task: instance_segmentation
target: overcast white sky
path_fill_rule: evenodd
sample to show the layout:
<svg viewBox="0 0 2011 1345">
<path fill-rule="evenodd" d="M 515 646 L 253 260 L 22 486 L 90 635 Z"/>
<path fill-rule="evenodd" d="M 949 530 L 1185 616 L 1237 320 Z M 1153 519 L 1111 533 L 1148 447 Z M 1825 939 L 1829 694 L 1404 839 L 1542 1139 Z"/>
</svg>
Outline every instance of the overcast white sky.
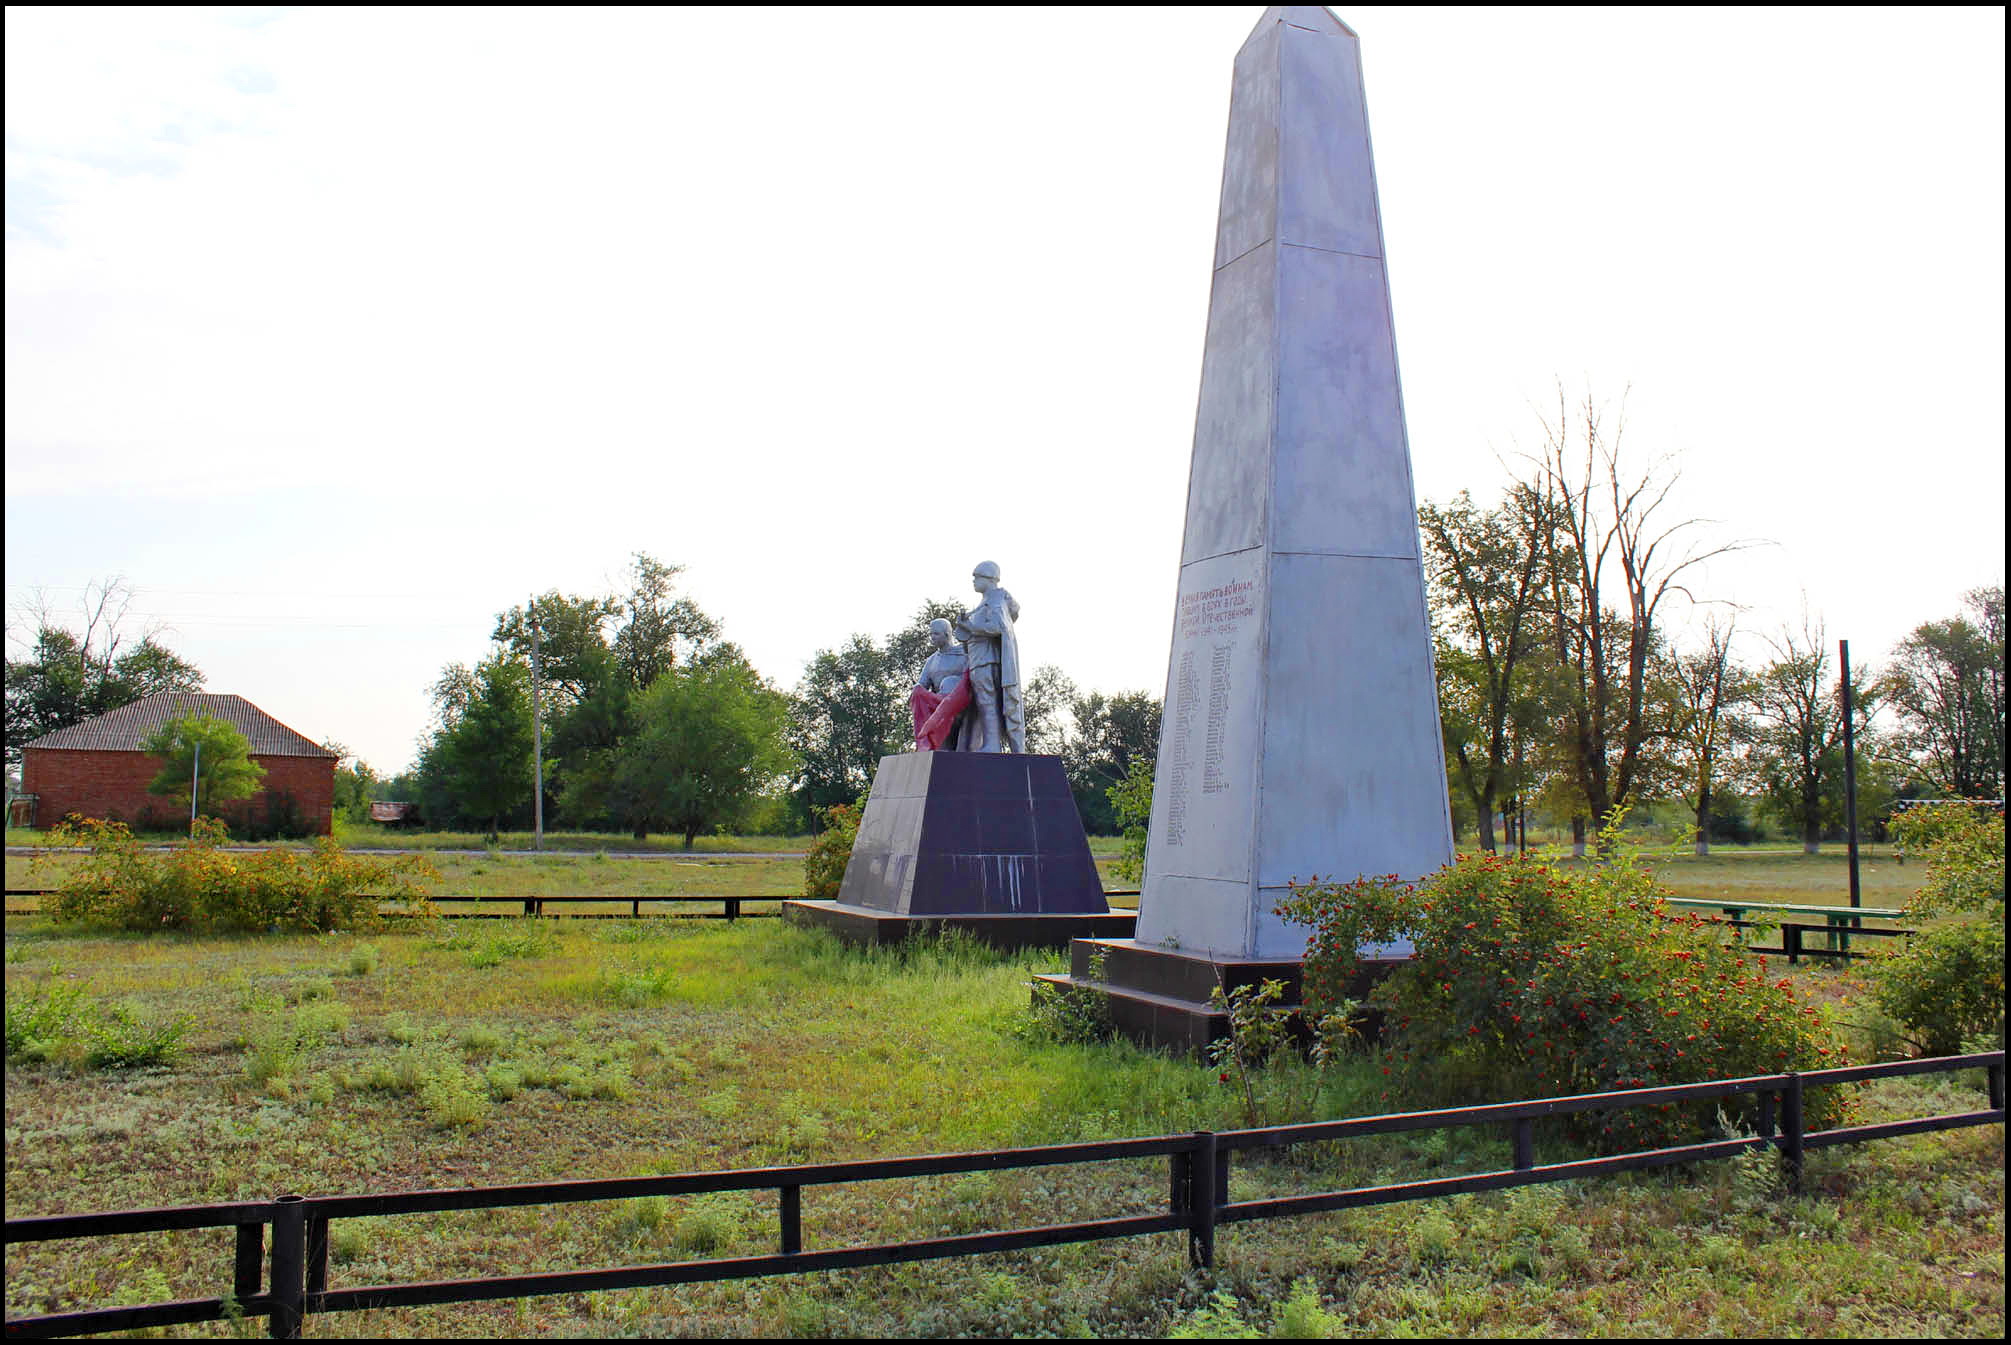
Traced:
<svg viewBox="0 0 2011 1345">
<path fill-rule="evenodd" d="M 35 588 L 63 607 L 92 579 L 122 573 L 213 690 L 240 693 L 307 735 L 342 740 L 387 774 L 409 761 L 442 665 L 482 658 L 495 613 L 537 590 L 609 590 L 637 548 L 687 566 L 684 587 L 785 687 L 817 648 L 894 629 L 926 598 L 966 593 L 972 563 L 992 557 L 1022 605 L 1022 654 L 1095 688 L 1163 690 L 1233 56 L 1261 9 L 6 10 L 6 591 L 11 628 Z M 1436 10 L 1341 7 L 1361 36 L 1415 474 L 1423 498 L 1494 494 L 1557 381 L 1628 402 L 1631 444 L 1681 456 L 1689 511 L 1721 520 L 1712 535 L 1774 543 L 1717 564 L 1703 590 L 1743 602 L 1756 632 L 1813 610 L 1862 662 L 2004 572 L 2004 10 Z"/>
</svg>

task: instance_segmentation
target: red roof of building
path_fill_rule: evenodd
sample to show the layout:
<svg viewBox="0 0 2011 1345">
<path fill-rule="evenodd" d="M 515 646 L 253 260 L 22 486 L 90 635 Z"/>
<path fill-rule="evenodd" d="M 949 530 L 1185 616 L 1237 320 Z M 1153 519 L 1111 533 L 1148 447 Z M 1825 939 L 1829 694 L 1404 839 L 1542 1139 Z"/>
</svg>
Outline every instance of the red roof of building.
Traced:
<svg viewBox="0 0 2011 1345">
<path fill-rule="evenodd" d="M 150 696 L 114 711 L 49 734 L 23 745 L 27 749 L 138 751 L 149 734 L 171 718 L 203 714 L 229 723 L 247 738 L 249 755 L 332 758 L 337 755 L 283 724 L 238 695 L 185 692 L 165 692 Z"/>
</svg>

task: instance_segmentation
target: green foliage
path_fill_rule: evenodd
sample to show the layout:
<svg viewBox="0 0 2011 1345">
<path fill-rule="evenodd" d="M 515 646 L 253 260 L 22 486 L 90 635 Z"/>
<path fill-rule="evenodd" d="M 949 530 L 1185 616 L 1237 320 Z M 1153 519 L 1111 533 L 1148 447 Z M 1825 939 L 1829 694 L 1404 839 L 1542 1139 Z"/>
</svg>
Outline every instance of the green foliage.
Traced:
<svg viewBox="0 0 2011 1345">
<path fill-rule="evenodd" d="M 661 675 L 633 700 L 633 731 L 617 746 L 588 752 L 569 777 L 563 798 L 567 812 L 608 815 L 642 839 L 652 830 L 681 832 L 689 849 L 698 834 L 735 823 L 792 764 L 782 737 L 787 718 L 787 698 L 764 682 L 736 646 L 724 643 Z"/>
<path fill-rule="evenodd" d="M 1908 909 L 1919 917 L 1956 917 L 1956 922 L 1915 935 L 1903 953 L 1879 958 L 1871 968 L 1875 1004 L 1909 1033 L 1916 1045 L 1929 1055 L 1956 1053 L 1972 1038 L 1993 1038 L 2001 1048 L 2004 1030 L 2005 962 L 2005 823 L 2002 809 L 1961 803 L 1945 803 L 1909 809 L 1894 818 L 1891 829 L 1906 849 L 1927 859 L 1927 877 Z"/>
<path fill-rule="evenodd" d="M 1112 864 L 1112 875 L 1125 883 L 1143 883 L 1154 785 L 1154 760 L 1142 754 L 1132 758 L 1125 779 L 1107 790 L 1115 824 L 1120 828 L 1123 842 L 1119 856 Z"/>
<path fill-rule="evenodd" d="M 433 691 L 440 726 L 422 751 L 418 765 L 423 813 L 436 824 L 456 817 L 482 823 L 493 839 L 503 819 L 531 805 L 534 773 L 529 669 L 506 651 L 500 651 L 471 670 L 457 664 L 449 667 Z"/>
<path fill-rule="evenodd" d="M 426 1119 L 434 1128 L 477 1127 L 486 1120 L 490 1109 L 488 1082 L 485 1078 L 450 1061 L 440 1061 L 427 1071 L 418 1089 L 419 1098 Z"/>
<path fill-rule="evenodd" d="M 30 741 L 161 692 L 198 692 L 204 683 L 202 671 L 156 642 L 150 634 L 121 652 L 120 618 L 133 593 L 121 578 L 90 584 L 85 593 L 82 638 L 45 617 L 38 619 L 31 651 L 26 658 L 5 661 L 5 748 L 9 765 L 19 768 L 21 748 Z"/>
<path fill-rule="evenodd" d="M 280 1092 L 300 1073 L 308 1058 L 347 1027 L 350 1017 L 348 1008 L 332 999 L 306 999 L 289 1012 L 269 1012 L 253 1026 L 245 1041 L 244 1070 L 253 1082 Z"/>
<path fill-rule="evenodd" d="M 193 781 L 196 789 L 196 810 L 199 814 L 205 805 L 249 797 L 258 791 L 265 775 L 264 768 L 249 758 L 249 741 L 230 723 L 206 714 L 176 717 L 159 725 L 140 745 L 140 751 L 163 760 L 162 768 L 148 786 L 149 794 L 185 796 Z"/>
<path fill-rule="evenodd" d="M 1260 986 L 1241 985 L 1228 992 L 1219 981 L 1211 991 L 1210 1006 L 1228 1016 L 1230 1031 L 1228 1036 L 1209 1043 L 1208 1058 L 1220 1071 L 1223 1082 L 1230 1082 L 1232 1070 L 1243 1094 L 1247 1124 L 1254 1128 L 1264 1124 L 1251 1079 L 1252 1069 L 1270 1058 L 1289 1038 L 1290 1011 L 1274 1007 L 1285 991 L 1283 982 L 1266 978 Z"/>
<path fill-rule="evenodd" d="M 1091 834 L 1112 834 L 1122 827 L 1112 789 L 1127 787 L 1134 773 L 1142 768 L 1148 780 L 1156 760 L 1162 713 L 1161 701 L 1144 690 L 1105 695 L 1102 691 L 1071 695 L 1068 708 L 1074 727 L 1062 750 L 1063 765 L 1085 827 Z"/>
<path fill-rule="evenodd" d="M 1901 723 L 1900 744 L 1935 790 L 1959 797 L 2002 797 L 2004 776 L 2003 735 L 2005 720 L 2004 590 L 2000 584 L 1971 591 L 1964 598 L 1976 620 L 1963 616 L 1924 623 L 1899 643 L 1880 686 L 1883 695 L 1898 712 Z"/>
<path fill-rule="evenodd" d="M 35 1061 L 47 1059 L 70 1033 L 72 1025 L 82 1010 L 86 987 L 83 983 L 59 981 L 50 978 L 17 995 L 9 993 L 5 1007 L 6 1060 L 10 1063 L 20 1060 Z"/>
<path fill-rule="evenodd" d="M 1096 987 L 1105 980 L 1107 955 L 1102 946 L 1094 946 L 1087 960 L 1087 985 L 1060 987 L 1048 982 L 1034 981 L 1031 1000 L 1022 1035 L 1060 1043 L 1092 1044 L 1107 1041 L 1113 1034 L 1108 995 Z"/>
<path fill-rule="evenodd" d="M 744 1223 L 752 1212 L 751 1202 L 743 1192 L 712 1192 L 693 1198 L 677 1219 L 674 1234 L 675 1244 L 680 1251 L 698 1255 L 710 1255 L 730 1248 L 739 1240 Z"/>
<path fill-rule="evenodd" d="M 125 1005 L 116 1005 L 83 1022 L 85 1064 L 97 1069 L 122 1069 L 173 1064 L 185 1050 L 185 1039 L 195 1024 L 192 1015 L 147 1016 Z"/>
<path fill-rule="evenodd" d="M 1988 1049 L 2001 1049 L 2005 1025 L 2006 945 L 2002 922 L 1970 920 L 1929 930 L 1915 936 L 1905 951 L 1879 960 L 1873 966 L 1874 998 L 1878 1006 L 1909 1031 L 1925 1055 L 1945 1055 L 1960 1052 L 1966 1042 L 1979 1037 L 1994 1038 L 1996 1045 Z"/>
<path fill-rule="evenodd" d="M 1391 1098 L 1457 1105 L 1820 1068 L 1844 1063 L 1845 1049 L 1832 1038 L 1817 1007 L 1801 1000 L 1788 977 L 1769 980 L 1765 958 L 1725 941 L 1720 918 L 1670 913 L 1660 890 L 1619 842 L 1617 819 L 1599 837 L 1612 862 L 1574 873 L 1529 860 L 1467 855 L 1413 887 L 1387 877 L 1298 887 L 1279 909 L 1314 930 L 1305 965 L 1305 1000 L 1316 1015 L 1341 1004 L 1353 990 L 1361 946 L 1410 939 L 1416 953 L 1379 982 L 1367 1002 L 1387 1016 L 1381 1061 Z M 1713 1116 L 1692 1107 L 1579 1114 L 1566 1126 L 1598 1142 L 1631 1145 L 1664 1142 L 1708 1126 Z M 1848 1089 L 1812 1093 L 1809 1126 L 1830 1126 L 1848 1110 Z"/>
<path fill-rule="evenodd" d="M 145 850 L 124 824 L 88 819 L 56 828 L 49 838 L 51 846 L 82 850 L 77 861 L 65 867 L 56 893 L 47 899 L 46 910 L 59 923 L 92 923 L 133 930 L 302 930 L 365 929 L 379 927 L 378 898 L 398 900 L 428 914 L 426 884 L 438 877 L 430 863 L 415 855 L 375 860 L 348 855 L 330 837 L 319 838 L 306 856 L 290 850 L 266 850 L 247 854 L 225 852 L 226 828 L 215 820 L 200 818 L 188 843 L 159 853 Z"/>
<path fill-rule="evenodd" d="M 1909 808 L 1894 817 L 1889 829 L 1907 852 L 1922 856 L 1928 864 L 1927 879 L 1907 908 L 1914 915 L 1978 914 L 2002 921 L 2005 896 L 2005 819 L 2001 808 L 1950 802 Z"/>
<path fill-rule="evenodd" d="M 804 859 L 803 894 L 807 900 L 833 900 L 837 898 L 856 837 L 865 802 L 863 797 L 856 802 L 836 804 L 819 811 L 826 825 L 812 843 Z"/>
<path fill-rule="evenodd" d="M 366 943 L 357 945 L 350 950 L 348 962 L 349 975 L 361 977 L 374 973 L 379 963 L 380 956 L 377 948 L 371 944 Z"/>
</svg>

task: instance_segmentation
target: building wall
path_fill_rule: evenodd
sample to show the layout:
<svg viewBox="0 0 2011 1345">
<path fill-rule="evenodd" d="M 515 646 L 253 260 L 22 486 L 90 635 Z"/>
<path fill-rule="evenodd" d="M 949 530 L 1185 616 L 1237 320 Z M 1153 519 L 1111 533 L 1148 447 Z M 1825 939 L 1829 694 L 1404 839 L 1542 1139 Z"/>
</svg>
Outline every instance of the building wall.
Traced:
<svg viewBox="0 0 2011 1345">
<path fill-rule="evenodd" d="M 152 795 L 146 789 L 161 767 L 158 759 L 138 752 L 27 748 L 24 754 L 22 790 L 37 796 L 35 825 L 51 828 L 69 814 L 135 823 L 151 818 L 158 826 L 170 827 L 186 823 L 188 796 Z M 274 792 L 290 794 L 310 834 L 331 834 L 335 763 L 333 758 L 254 756 L 250 758 L 267 770 L 263 790 L 248 799 L 227 802 L 210 810 L 228 823 L 234 836 L 244 833 L 249 822 L 266 819 Z"/>
</svg>

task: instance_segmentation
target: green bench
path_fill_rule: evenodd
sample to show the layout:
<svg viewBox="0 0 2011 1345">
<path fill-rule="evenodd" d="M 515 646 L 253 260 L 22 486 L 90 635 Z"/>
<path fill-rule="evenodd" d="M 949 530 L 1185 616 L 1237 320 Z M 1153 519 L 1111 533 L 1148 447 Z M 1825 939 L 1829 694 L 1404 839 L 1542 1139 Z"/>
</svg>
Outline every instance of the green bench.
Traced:
<svg viewBox="0 0 2011 1345">
<path fill-rule="evenodd" d="M 1849 954 L 1851 931 L 1858 921 L 1869 919 L 1896 921 L 1908 914 L 1902 909 L 1758 902 L 1718 898 L 1672 898 L 1665 899 L 1668 907 L 1721 912 L 1733 922 L 1747 922 L 1749 911 L 1775 917 L 1822 917 L 1827 923 L 1829 950 L 1843 954 Z"/>
</svg>

